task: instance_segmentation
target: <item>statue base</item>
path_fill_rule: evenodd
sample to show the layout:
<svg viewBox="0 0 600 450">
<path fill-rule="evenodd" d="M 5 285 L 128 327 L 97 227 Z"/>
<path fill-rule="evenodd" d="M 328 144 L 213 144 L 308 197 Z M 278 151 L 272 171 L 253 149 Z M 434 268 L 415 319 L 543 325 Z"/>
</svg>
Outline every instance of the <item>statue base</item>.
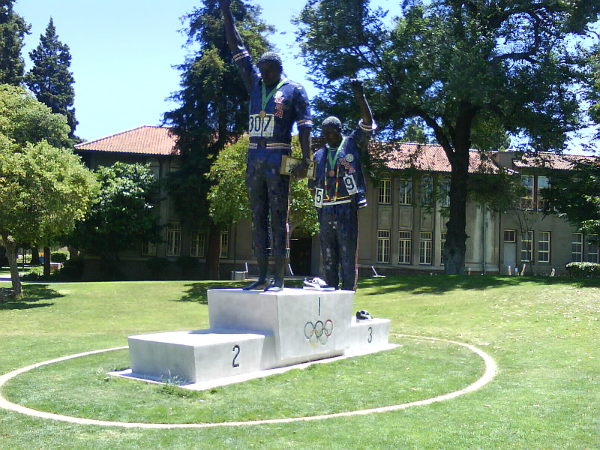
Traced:
<svg viewBox="0 0 600 450">
<path fill-rule="evenodd" d="M 370 353 L 390 348 L 388 341 L 390 321 L 385 319 L 356 320 L 353 316 L 354 291 L 313 291 L 298 289 L 285 289 L 278 292 L 246 291 L 239 289 L 208 290 L 210 330 L 169 332 L 130 336 L 128 340 L 132 369 L 125 376 L 180 385 L 213 386 L 246 379 L 250 375 L 307 362 L 346 355 Z"/>
</svg>

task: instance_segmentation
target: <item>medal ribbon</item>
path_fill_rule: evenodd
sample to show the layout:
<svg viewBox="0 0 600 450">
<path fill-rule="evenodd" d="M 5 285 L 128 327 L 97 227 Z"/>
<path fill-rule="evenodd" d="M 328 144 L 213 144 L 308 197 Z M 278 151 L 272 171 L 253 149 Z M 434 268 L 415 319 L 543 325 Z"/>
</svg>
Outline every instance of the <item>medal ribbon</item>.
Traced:
<svg viewBox="0 0 600 450">
<path fill-rule="evenodd" d="M 333 172 L 335 166 L 335 176 L 336 180 L 335 185 L 333 201 L 336 201 L 338 196 L 339 180 L 339 165 L 336 166 L 336 161 L 339 153 L 343 147 L 347 138 L 345 136 L 337 149 L 334 153 L 328 150 L 327 157 L 329 161 L 330 168 Z M 327 165 L 325 165 L 325 191 L 328 196 L 328 180 Z M 328 149 L 331 148 L 327 144 Z"/>
<path fill-rule="evenodd" d="M 286 78 L 282 78 L 275 88 L 273 88 L 267 96 L 266 92 L 266 88 L 264 83 L 264 79 L 261 85 L 262 92 L 261 107 L 261 111 L 265 111 L 268 101 L 272 98 L 275 93 L 287 80 Z"/>
<path fill-rule="evenodd" d="M 339 153 L 343 147 L 346 141 L 346 137 L 343 137 L 343 138 L 335 153 L 333 154 L 334 153 L 330 151 L 329 150 L 327 154 L 330 166 L 330 169 L 333 170 Z M 328 147 L 329 149 L 329 144 Z"/>
</svg>

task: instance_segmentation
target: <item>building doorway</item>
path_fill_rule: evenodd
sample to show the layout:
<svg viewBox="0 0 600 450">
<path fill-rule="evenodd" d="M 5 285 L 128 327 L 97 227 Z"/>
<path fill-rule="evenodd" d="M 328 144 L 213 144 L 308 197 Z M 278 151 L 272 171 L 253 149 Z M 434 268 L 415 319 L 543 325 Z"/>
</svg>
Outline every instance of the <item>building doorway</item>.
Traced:
<svg viewBox="0 0 600 450">
<path fill-rule="evenodd" d="M 290 264 L 294 275 L 301 276 L 307 276 L 311 274 L 312 246 L 312 237 L 307 233 L 300 229 L 296 229 L 291 233 L 290 244 Z"/>
</svg>

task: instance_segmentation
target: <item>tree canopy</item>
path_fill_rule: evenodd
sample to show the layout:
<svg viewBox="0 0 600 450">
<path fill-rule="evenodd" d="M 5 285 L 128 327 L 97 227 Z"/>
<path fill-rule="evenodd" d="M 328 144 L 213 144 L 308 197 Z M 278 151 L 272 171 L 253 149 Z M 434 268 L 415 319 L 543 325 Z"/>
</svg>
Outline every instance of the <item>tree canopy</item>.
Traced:
<svg viewBox="0 0 600 450">
<path fill-rule="evenodd" d="M 544 196 L 547 201 L 546 211 L 551 214 L 559 213 L 558 215 L 565 218 L 581 231 L 591 234 L 600 234 L 600 157 L 582 159 L 576 162 L 572 170 L 553 173 L 550 178 L 550 188 L 544 191 Z"/>
<path fill-rule="evenodd" d="M 466 244 L 466 200 L 470 149 L 501 149 L 507 145 L 509 136 L 518 136 L 527 150 L 563 150 L 569 133 L 583 126 L 585 115 L 580 101 L 592 87 L 592 78 L 585 62 L 585 50 L 577 41 L 577 37 L 585 35 L 591 22 L 598 20 L 600 3 L 587 1 L 561 2 L 553 0 L 528 1 L 438 0 L 430 2 L 406 0 L 400 17 L 389 22 L 384 11 L 370 9 L 368 0 L 309 0 L 297 19 L 303 55 L 322 93 L 316 104 L 318 109 L 344 117 L 356 117 L 345 84 L 354 76 L 367 77 L 366 88 L 381 131 L 380 137 L 392 139 L 404 135 L 406 126 L 416 119 L 425 124 L 428 133 L 442 148 L 451 165 L 450 210 L 443 259 L 447 273 L 463 273 Z"/>
<path fill-rule="evenodd" d="M 6 248 L 10 265 L 14 292 L 18 297 L 22 294 L 16 263 L 16 246 L 20 243 L 47 244 L 59 235 L 69 232 L 85 214 L 96 187 L 95 179 L 89 170 L 85 168 L 79 158 L 68 149 L 56 148 L 67 139 L 68 127 L 64 116 L 53 114 L 50 109 L 36 100 L 21 88 L 0 84 L 0 241 Z"/>
<path fill-rule="evenodd" d="M 208 195 L 210 215 L 215 222 L 225 225 L 237 222 L 242 219 L 251 219 L 247 190 L 245 181 L 247 150 L 249 139 L 245 136 L 239 140 L 221 151 L 211 167 L 208 177 L 213 184 Z M 291 215 L 290 220 L 291 229 L 300 228 L 312 235 L 316 234 L 319 230 L 317 216 L 315 211 L 313 198 L 308 187 L 307 178 L 291 181 L 290 211 Z M 302 155 L 298 138 L 292 139 L 293 155 L 299 159 Z"/>
<path fill-rule="evenodd" d="M 23 18 L 14 12 L 13 8 L 14 0 L 0 0 L 0 84 L 20 85 L 23 79 L 25 64 L 21 54 L 23 46 L 23 39 L 29 32 L 30 27 Z"/>
<path fill-rule="evenodd" d="M 73 86 L 74 82 L 73 74 L 70 70 L 71 57 L 68 46 L 59 40 L 53 21 L 51 18 L 44 34 L 40 36 L 40 44 L 29 53 L 33 66 L 25 77 L 25 81 L 38 100 L 51 108 L 52 112 L 65 115 L 70 129 L 70 136 L 73 137 L 77 122 L 75 117 L 74 100 L 75 95 Z"/>
<path fill-rule="evenodd" d="M 50 108 L 38 101 L 28 93 L 23 88 L 9 85 L 0 85 L 0 132 L 18 144 L 33 143 L 45 140 L 51 145 L 58 147 L 70 145 L 70 141 L 68 136 L 69 130 L 65 116 L 58 114 L 53 114 Z"/>
<path fill-rule="evenodd" d="M 120 252 L 138 247 L 147 242 L 160 242 L 158 219 L 157 214 L 152 214 L 154 206 L 158 203 L 157 190 L 158 186 L 150 167 L 142 164 L 129 164 L 118 162 L 111 166 L 98 168 L 95 173 L 99 184 L 98 194 L 93 200 L 90 210 L 85 219 L 77 224 L 74 231 L 67 239 L 69 244 L 88 253 L 100 256 L 105 261 L 113 261 L 118 258 Z"/>
</svg>

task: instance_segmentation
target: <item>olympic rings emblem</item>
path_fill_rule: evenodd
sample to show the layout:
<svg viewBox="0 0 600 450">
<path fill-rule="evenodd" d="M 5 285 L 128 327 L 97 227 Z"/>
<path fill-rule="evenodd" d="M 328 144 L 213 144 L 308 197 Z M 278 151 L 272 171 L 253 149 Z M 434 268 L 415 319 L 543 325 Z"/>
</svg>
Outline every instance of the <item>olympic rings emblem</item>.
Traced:
<svg viewBox="0 0 600 450">
<path fill-rule="evenodd" d="M 313 339 L 319 342 L 324 346 L 328 340 L 328 338 L 332 335 L 334 326 L 332 320 L 328 320 L 325 322 L 319 320 L 314 323 L 310 321 L 305 323 L 304 330 L 305 339 L 309 340 Z"/>
</svg>

